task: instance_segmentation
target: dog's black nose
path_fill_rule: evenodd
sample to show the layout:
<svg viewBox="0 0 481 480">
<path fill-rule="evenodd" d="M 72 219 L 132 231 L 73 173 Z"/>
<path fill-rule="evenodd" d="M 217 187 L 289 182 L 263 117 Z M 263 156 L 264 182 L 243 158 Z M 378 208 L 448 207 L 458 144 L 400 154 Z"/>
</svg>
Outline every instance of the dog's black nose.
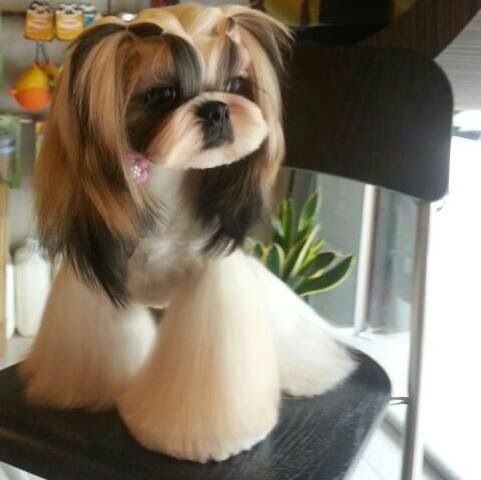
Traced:
<svg viewBox="0 0 481 480">
<path fill-rule="evenodd" d="M 210 101 L 201 105 L 198 110 L 198 114 L 201 119 L 208 123 L 212 125 L 220 125 L 229 120 L 229 110 L 228 105 L 222 102 L 218 101 Z"/>
<path fill-rule="evenodd" d="M 198 107 L 197 115 L 202 120 L 204 135 L 204 148 L 214 148 L 233 141 L 233 132 L 229 116 L 229 108 L 226 103 L 219 101 L 208 101 Z"/>
</svg>

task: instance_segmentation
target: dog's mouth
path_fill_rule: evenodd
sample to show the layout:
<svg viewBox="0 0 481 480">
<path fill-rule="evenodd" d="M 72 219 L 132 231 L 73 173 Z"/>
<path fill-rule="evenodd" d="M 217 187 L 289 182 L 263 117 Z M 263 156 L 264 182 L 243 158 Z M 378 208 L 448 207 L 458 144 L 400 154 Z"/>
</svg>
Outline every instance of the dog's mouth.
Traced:
<svg viewBox="0 0 481 480">
<path fill-rule="evenodd" d="M 221 131 L 212 133 L 210 132 L 205 135 L 204 148 L 206 150 L 219 147 L 233 143 L 234 137 L 231 125 L 226 125 Z"/>
</svg>

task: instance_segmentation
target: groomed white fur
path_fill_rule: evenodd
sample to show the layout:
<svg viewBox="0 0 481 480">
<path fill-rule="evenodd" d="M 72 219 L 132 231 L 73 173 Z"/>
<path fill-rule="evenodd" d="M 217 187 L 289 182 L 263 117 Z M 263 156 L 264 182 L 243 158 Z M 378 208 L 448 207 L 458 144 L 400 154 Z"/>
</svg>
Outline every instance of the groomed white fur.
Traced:
<svg viewBox="0 0 481 480">
<path fill-rule="evenodd" d="M 155 345 L 151 348 L 155 330 L 149 311 L 137 305 L 124 310 L 115 309 L 103 293 L 90 291 L 66 266 L 61 269 L 53 286 L 44 315 L 42 326 L 30 355 L 22 368 L 29 378 L 27 396 L 37 403 L 62 408 L 83 407 L 99 409 L 112 407 L 116 402 L 123 419 L 134 436 L 143 446 L 180 458 L 203 462 L 210 459 L 222 460 L 251 447 L 266 436 L 277 422 L 280 391 L 297 396 L 310 396 L 323 393 L 344 380 L 355 369 L 355 364 L 342 344 L 338 343 L 328 325 L 300 298 L 256 260 L 236 251 L 228 257 L 217 259 L 185 276 L 176 287 L 174 296 L 158 329 Z"/>
<path fill-rule="evenodd" d="M 344 346 L 335 339 L 335 332 L 312 308 L 295 294 L 289 287 L 254 258 L 247 259 L 256 274 L 259 283 L 258 287 L 261 291 L 272 324 L 280 373 L 280 384 L 282 391 L 290 395 L 306 397 L 322 394 L 342 382 L 355 368 L 356 364 Z"/>
<path fill-rule="evenodd" d="M 29 399 L 37 403 L 58 408 L 86 407 L 95 410 L 114 407 L 117 396 L 124 391 L 133 374 L 137 372 L 151 348 L 155 335 L 155 325 L 149 310 L 140 306 L 132 306 L 125 310 L 115 308 L 104 292 L 95 292 L 78 279 L 68 267 L 63 266 L 57 275 L 51 290 L 43 316 L 41 327 L 28 358 L 22 365 L 22 372 L 28 379 L 26 394 Z"/>
<path fill-rule="evenodd" d="M 276 424 L 279 404 L 278 368 L 271 330 L 260 290 L 254 287 L 257 278 L 241 252 L 237 251 L 230 256 L 210 261 L 206 267 L 182 282 L 161 324 L 153 354 L 119 401 L 119 410 L 130 431 L 147 448 L 164 452 L 174 457 L 204 462 L 211 459 L 219 461 L 250 447 L 265 437 Z"/>
<path fill-rule="evenodd" d="M 276 422 L 279 391 L 296 396 L 311 396 L 323 393 L 343 381 L 355 369 L 355 363 L 343 345 L 337 342 L 329 326 L 304 302 L 256 260 L 237 251 L 229 257 L 212 261 L 204 272 L 200 272 L 183 282 L 161 325 L 154 352 L 119 402 L 120 413 L 131 432 L 146 447 L 164 452 L 178 458 L 204 462 L 210 459 L 221 460 L 251 447 L 268 434 Z"/>
</svg>

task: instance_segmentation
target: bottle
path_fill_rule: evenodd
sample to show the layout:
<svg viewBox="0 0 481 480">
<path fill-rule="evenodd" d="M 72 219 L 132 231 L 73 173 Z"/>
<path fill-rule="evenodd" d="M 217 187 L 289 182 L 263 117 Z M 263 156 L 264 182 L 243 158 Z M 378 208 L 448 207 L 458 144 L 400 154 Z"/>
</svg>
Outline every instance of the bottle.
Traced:
<svg viewBox="0 0 481 480">
<path fill-rule="evenodd" d="M 0 133 L 0 179 L 7 182 L 11 180 L 12 172 L 12 166 L 14 161 L 15 149 L 16 151 L 15 142 L 15 138 L 7 133 Z"/>
<path fill-rule="evenodd" d="M 48 294 L 50 285 L 50 268 L 49 263 L 41 256 L 39 245 L 37 240 L 32 238 L 27 238 L 24 244 L 14 252 L 15 276 L 15 291 L 16 323 L 17 329 L 20 335 L 25 336 L 33 336 L 37 333 Z"/>
</svg>

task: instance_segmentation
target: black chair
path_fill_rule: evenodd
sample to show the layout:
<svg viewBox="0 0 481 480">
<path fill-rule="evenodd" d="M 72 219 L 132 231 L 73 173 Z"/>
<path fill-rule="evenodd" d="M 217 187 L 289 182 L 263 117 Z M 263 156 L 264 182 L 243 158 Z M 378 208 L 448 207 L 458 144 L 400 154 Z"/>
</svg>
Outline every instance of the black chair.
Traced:
<svg viewBox="0 0 481 480">
<path fill-rule="evenodd" d="M 346 384 L 322 397 L 311 400 L 286 399 L 283 404 L 280 422 L 269 438 L 252 450 L 224 462 L 202 465 L 189 462 L 182 462 L 143 449 L 129 434 L 116 413 L 86 413 L 81 411 L 61 412 L 27 406 L 23 399 L 23 390 L 15 366 L 0 372 L 0 460 L 51 480 L 85 479 L 114 480 L 135 480 L 148 479 L 171 480 L 241 480 L 268 479 L 272 480 L 311 479 L 335 480 L 344 478 L 373 424 L 375 424 L 389 399 L 390 387 L 388 378 L 379 366 L 365 355 L 358 354 L 360 368 Z"/>
<path fill-rule="evenodd" d="M 447 188 L 452 109 L 452 98 L 449 84 L 441 70 L 428 58 L 408 50 L 380 47 L 351 47 L 347 48 L 298 45 L 293 60 L 290 85 L 286 93 L 286 110 L 287 162 L 289 166 L 346 177 L 407 194 L 418 200 L 419 212 L 413 293 L 412 338 L 408 419 L 403 479 L 414 479 L 421 451 L 417 427 L 419 401 L 424 309 L 424 288 L 430 203 L 442 197 Z M 390 383 L 384 371 L 370 358 L 358 352 L 359 368 L 347 382 L 322 397 L 304 400 L 284 399 L 280 422 L 272 434 L 254 449 L 224 462 L 201 465 L 178 461 L 143 449 L 128 433 L 116 413 L 61 412 L 29 406 L 25 403 L 17 365 L 0 372 L 0 460 L 51 480 L 83 479 L 240 480 L 342 480 L 352 471 L 366 438 L 380 419 L 390 397 Z"/>
<path fill-rule="evenodd" d="M 372 209 L 362 223 L 369 224 L 369 215 L 375 215 L 378 188 L 382 187 L 406 194 L 417 200 L 418 212 L 412 292 L 411 325 L 411 342 L 408 396 L 397 400 L 408 405 L 405 436 L 402 480 L 413 480 L 421 467 L 423 449 L 419 427 L 424 329 L 424 309 L 429 227 L 431 203 L 443 197 L 447 192 L 452 115 L 452 96 L 449 84 L 444 74 L 435 63 L 412 51 L 390 48 L 359 47 L 345 48 L 326 48 L 311 46 L 299 50 L 293 64 L 293 77 L 298 82 L 288 98 L 287 113 L 288 163 L 293 166 L 327 173 L 360 181 L 366 184 L 364 201 Z M 359 260 L 359 268 L 365 271 L 365 288 L 357 293 L 361 311 L 355 311 L 357 327 L 367 322 L 369 286 L 371 252 L 367 250 Z M 323 62 L 311 61 L 316 54 Z"/>
</svg>

